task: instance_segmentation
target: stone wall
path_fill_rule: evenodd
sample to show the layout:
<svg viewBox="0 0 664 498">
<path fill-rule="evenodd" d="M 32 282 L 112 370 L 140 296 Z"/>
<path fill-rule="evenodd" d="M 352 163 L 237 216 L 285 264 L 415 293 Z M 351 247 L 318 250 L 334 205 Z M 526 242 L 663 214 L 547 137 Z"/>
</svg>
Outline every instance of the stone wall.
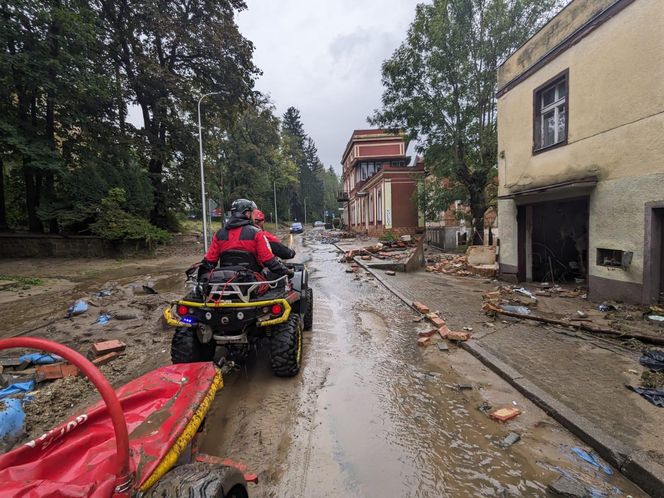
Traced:
<svg viewBox="0 0 664 498">
<path fill-rule="evenodd" d="M 150 252 L 144 243 L 126 243 L 114 244 L 101 238 L 90 236 L 73 236 L 69 237 L 54 235 L 14 233 L 0 234 L 0 259 L 16 258 L 47 257 L 80 257 L 84 258 L 115 257 L 141 253 L 145 254 Z"/>
</svg>

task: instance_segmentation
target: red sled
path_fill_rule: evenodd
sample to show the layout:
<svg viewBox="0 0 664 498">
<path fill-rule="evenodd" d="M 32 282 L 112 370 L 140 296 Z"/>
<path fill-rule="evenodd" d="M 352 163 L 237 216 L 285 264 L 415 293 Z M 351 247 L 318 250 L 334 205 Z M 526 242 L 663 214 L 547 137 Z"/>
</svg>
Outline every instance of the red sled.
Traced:
<svg viewBox="0 0 664 498">
<path fill-rule="evenodd" d="M 12 348 L 30 348 L 57 354 L 77 367 L 94 384 L 103 399 L 81 414 L 40 437 L 0 456 L 0 487 L 3 496 L 17 496 L 33 498 L 52 497 L 77 497 L 186 496 L 190 496 L 248 497 L 245 475 L 231 461 L 197 454 L 196 436 L 216 393 L 223 386 L 220 371 L 211 362 L 169 365 L 153 371 L 134 380 L 114 391 L 102 373 L 86 358 L 65 346 L 44 339 L 23 337 L 0 340 L 0 350 Z"/>
</svg>

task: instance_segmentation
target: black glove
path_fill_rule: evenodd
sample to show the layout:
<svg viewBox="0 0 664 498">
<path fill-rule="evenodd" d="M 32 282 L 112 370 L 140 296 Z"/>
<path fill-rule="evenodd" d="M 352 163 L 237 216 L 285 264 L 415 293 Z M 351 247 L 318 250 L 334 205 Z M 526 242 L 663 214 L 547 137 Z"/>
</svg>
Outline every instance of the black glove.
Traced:
<svg viewBox="0 0 664 498">
<path fill-rule="evenodd" d="M 290 267 L 287 271 L 287 274 L 289 278 L 292 278 L 294 276 L 295 270 L 291 268 Z"/>
<path fill-rule="evenodd" d="M 274 257 L 268 261 L 264 263 L 264 266 L 274 273 L 280 276 L 286 275 L 288 272 L 288 268 L 276 257 Z"/>
<path fill-rule="evenodd" d="M 209 276 L 210 272 L 214 269 L 216 265 L 204 259 L 200 264 L 198 271 L 198 282 L 206 282 L 209 280 Z"/>
</svg>

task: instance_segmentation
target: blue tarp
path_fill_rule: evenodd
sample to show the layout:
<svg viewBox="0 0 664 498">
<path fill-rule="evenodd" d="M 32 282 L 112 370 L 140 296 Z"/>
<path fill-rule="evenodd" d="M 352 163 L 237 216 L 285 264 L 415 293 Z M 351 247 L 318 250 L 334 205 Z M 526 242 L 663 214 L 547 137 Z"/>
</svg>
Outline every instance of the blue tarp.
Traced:
<svg viewBox="0 0 664 498">
<path fill-rule="evenodd" d="M 16 383 L 12 384 L 5 388 L 0 391 L 0 400 L 1 400 L 11 395 L 15 394 L 28 392 L 34 390 L 35 382 L 32 380 L 24 382 Z"/>
<path fill-rule="evenodd" d="M 86 301 L 82 299 L 78 299 L 68 310 L 67 313 L 66 318 L 70 318 L 72 316 L 82 314 L 88 310 L 88 305 Z"/>
<path fill-rule="evenodd" d="M 2 401 L 0 404 L 0 439 L 4 440 L 19 436 L 23 433 L 25 420 L 25 414 L 22 408 L 22 400 L 14 398 L 10 398 Z"/>
<path fill-rule="evenodd" d="M 45 353 L 30 353 L 19 357 L 19 361 L 24 362 L 28 362 L 32 364 L 41 365 L 52 364 L 58 362 L 64 361 L 64 359 L 58 355 Z"/>
<path fill-rule="evenodd" d="M 580 448 L 575 447 L 571 450 L 580 458 L 587 462 L 593 466 L 602 470 L 609 475 L 613 475 L 613 470 L 607 465 L 603 465 L 595 455 L 591 454 Z"/>
</svg>

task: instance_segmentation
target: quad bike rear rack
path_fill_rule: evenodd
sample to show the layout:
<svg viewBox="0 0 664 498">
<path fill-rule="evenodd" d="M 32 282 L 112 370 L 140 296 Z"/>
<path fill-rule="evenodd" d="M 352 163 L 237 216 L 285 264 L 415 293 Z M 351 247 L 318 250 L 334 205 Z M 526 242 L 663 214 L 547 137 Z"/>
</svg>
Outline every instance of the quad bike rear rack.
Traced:
<svg viewBox="0 0 664 498">
<path fill-rule="evenodd" d="M 232 302 L 233 297 L 244 303 L 249 303 L 253 292 L 263 286 L 267 286 L 271 290 L 276 289 L 280 283 L 288 284 L 288 276 L 285 275 L 274 280 L 269 280 L 250 282 L 236 282 L 212 283 L 204 284 L 210 288 L 206 296 L 206 301 L 221 302 Z M 203 284 L 194 278 L 189 278 L 184 285 L 189 288 L 202 294 L 202 290 Z"/>
</svg>

